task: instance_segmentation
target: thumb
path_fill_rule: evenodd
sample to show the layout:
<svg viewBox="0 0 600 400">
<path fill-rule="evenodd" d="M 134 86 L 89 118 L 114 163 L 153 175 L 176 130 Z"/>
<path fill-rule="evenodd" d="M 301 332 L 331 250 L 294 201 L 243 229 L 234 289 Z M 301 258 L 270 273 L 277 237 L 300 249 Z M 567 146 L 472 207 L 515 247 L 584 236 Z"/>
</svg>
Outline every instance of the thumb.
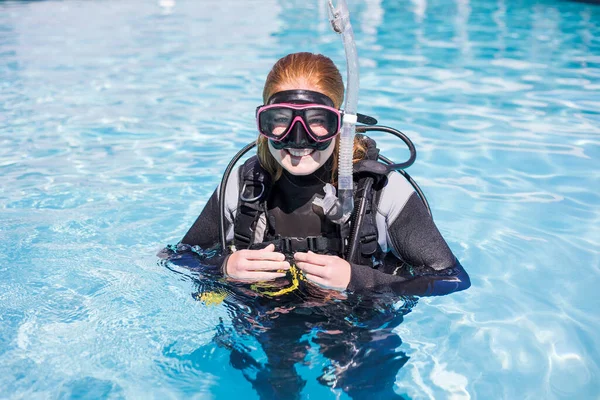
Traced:
<svg viewBox="0 0 600 400">
<path fill-rule="evenodd" d="M 264 248 L 258 251 L 268 252 L 270 252 L 274 251 L 275 247 L 273 243 L 270 244 Z"/>
</svg>

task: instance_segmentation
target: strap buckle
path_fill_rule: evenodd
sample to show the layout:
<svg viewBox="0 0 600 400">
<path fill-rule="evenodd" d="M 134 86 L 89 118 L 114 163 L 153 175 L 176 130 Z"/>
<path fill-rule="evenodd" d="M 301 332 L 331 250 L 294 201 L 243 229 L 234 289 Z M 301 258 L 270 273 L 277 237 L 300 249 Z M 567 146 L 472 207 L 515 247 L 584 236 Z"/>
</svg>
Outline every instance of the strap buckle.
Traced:
<svg viewBox="0 0 600 400">
<path fill-rule="evenodd" d="M 286 253 L 290 253 L 292 252 L 292 248 L 291 239 L 287 237 L 283 237 L 285 238 L 281 238 L 281 252 L 285 254 Z"/>
<path fill-rule="evenodd" d="M 308 250 L 309 250 L 313 252 L 317 252 L 318 248 L 317 242 L 317 238 L 315 237 L 307 237 L 306 240 Z"/>
<path fill-rule="evenodd" d="M 364 244 L 372 242 L 378 239 L 376 234 L 369 234 L 362 237 L 360 239 L 360 243 Z"/>
<path fill-rule="evenodd" d="M 252 197 L 246 197 L 245 194 L 248 182 L 244 182 L 240 195 L 240 199 L 245 202 L 254 202 L 258 200 L 262 197 L 265 192 L 265 186 L 263 182 L 259 182 L 261 186 L 261 189 L 260 193 L 256 196 Z"/>
</svg>

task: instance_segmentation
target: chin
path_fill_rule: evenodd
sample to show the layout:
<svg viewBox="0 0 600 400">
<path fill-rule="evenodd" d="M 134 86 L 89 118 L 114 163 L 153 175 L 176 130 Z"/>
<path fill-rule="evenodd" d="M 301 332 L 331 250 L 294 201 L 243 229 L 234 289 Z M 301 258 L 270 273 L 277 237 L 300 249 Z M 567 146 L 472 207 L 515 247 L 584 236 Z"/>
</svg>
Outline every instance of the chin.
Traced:
<svg viewBox="0 0 600 400">
<path fill-rule="evenodd" d="M 283 168 L 290 173 L 294 175 L 303 176 L 312 174 L 320 168 L 322 164 L 320 155 L 316 152 L 310 155 L 307 155 L 299 159 L 290 155 L 286 150 L 281 150 L 281 159 L 280 163 Z"/>
<path fill-rule="evenodd" d="M 309 175 L 317 171 L 320 166 L 319 164 L 312 166 L 314 165 L 300 165 L 294 166 L 289 163 L 282 163 L 282 166 L 285 170 L 294 175 L 300 176 L 304 176 Z"/>
</svg>

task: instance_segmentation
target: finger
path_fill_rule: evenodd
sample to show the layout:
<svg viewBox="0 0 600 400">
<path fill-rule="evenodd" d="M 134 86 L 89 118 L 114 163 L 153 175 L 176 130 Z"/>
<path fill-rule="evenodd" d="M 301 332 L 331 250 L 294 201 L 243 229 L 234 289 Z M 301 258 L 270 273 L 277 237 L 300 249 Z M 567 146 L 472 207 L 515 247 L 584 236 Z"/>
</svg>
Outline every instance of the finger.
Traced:
<svg viewBox="0 0 600 400">
<path fill-rule="evenodd" d="M 264 248 L 259 250 L 260 251 L 262 251 L 273 252 L 273 251 L 275 248 L 274 244 L 272 243 L 270 244 Z"/>
<path fill-rule="evenodd" d="M 318 265 L 306 262 L 297 262 L 296 265 L 299 268 L 307 274 L 309 274 L 320 277 L 321 278 L 325 278 L 326 269 L 321 265 Z"/>
<path fill-rule="evenodd" d="M 322 255 L 314 253 L 310 251 L 306 253 L 298 252 L 294 254 L 294 258 L 299 261 L 309 262 L 309 263 L 321 265 L 327 265 L 328 261 L 330 261 L 332 256 L 326 255 Z"/>
<path fill-rule="evenodd" d="M 247 271 L 271 271 L 286 270 L 290 269 L 290 264 L 286 261 L 253 261 L 249 260 L 245 265 Z"/>
<path fill-rule="evenodd" d="M 326 280 L 318 276 L 311 274 L 307 273 L 305 275 L 308 280 L 321 286 L 327 288 L 331 288 Z"/>
<path fill-rule="evenodd" d="M 282 261 L 286 260 L 284 254 L 278 252 L 258 250 L 259 251 L 249 251 L 246 255 L 245 253 L 245 258 L 249 260 L 259 260 Z"/>
<path fill-rule="evenodd" d="M 270 272 L 250 272 L 247 278 L 243 280 L 246 281 L 266 281 L 273 280 L 278 278 L 285 277 L 286 273 Z"/>
</svg>

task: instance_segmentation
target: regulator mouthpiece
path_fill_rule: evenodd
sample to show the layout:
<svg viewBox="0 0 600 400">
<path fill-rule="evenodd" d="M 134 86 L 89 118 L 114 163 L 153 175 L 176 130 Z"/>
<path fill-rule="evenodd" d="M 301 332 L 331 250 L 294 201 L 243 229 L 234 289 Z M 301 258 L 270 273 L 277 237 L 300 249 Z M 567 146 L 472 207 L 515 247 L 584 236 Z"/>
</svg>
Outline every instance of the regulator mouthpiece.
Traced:
<svg viewBox="0 0 600 400">
<path fill-rule="evenodd" d="M 347 219 L 344 214 L 344 210 L 340 201 L 336 195 L 336 190 L 334 186 L 329 183 L 327 183 L 324 187 L 325 196 L 322 198 L 316 197 L 313 201 L 313 205 L 322 209 L 322 211 L 325 217 L 332 222 L 339 224 L 345 223 Z"/>
</svg>

